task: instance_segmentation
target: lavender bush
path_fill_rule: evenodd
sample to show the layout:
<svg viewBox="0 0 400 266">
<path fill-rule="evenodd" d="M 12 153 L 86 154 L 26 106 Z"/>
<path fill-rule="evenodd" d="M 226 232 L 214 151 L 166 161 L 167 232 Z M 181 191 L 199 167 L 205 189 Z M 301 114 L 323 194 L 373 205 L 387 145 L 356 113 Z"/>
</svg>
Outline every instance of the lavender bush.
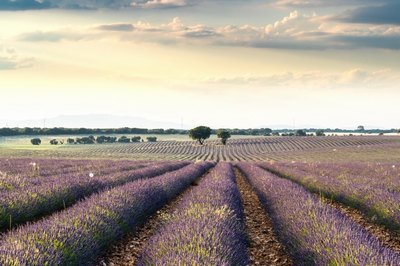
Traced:
<svg viewBox="0 0 400 266">
<path fill-rule="evenodd" d="M 365 230 L 340 212 L 327 205 L 299 185 L 288 180 L 280 178 L 256 166 L 240 162 L 237 166 L 244 172 L 255 189 L 267 211 L 273 220 L 276 231 L 282 241 L 287 247 L 297 265 L 400 265 L 400 258 L 393 250 L 383 247 L 379 241 Z"/>
<path fill-rule="evenodd" d="M 87 161 L 85 166 L 76 161 L 76 165 L 73 165 L 74 161 L 64 161 L 48 159 L 46 160 L 30 160 L 29 163 L 24 160 L 12 160 L 11 164 L 0 172 L 0 198 L 3 193 L 23 189 L 28 186 L 30 187 L 38 185 L 42 185 L 46 182 L 54 182 L 54 179 L 69 178 L 73 175 L 78 177 L 84 174 L 103 175 L 109 174 L 115 172 L 119 172 L 137 169 L 149 165 L 151 162 L 141 161 L 134 162 L 130 161 Z M 10 174 L 15 168 L 19 168 L 20 174 Z"/>
<path fill-rule="evenodd" d="M 234 174 L 230 163 L 219 163 L 206 177 L 201 180 L 198 186 L 194 188 L 192 192 L 184 197 L 167 224 L 156 233 L 145 245 L 145 249 L 137 265 L 249 265 L 249 260 L 246 249 L 245 232 L 240 194 L 234 180 Z"/>
<path fill-rule="evenodd" d="M 202 163 L 189 165 L 174 172 L 167 173 L 156 178 L 138 180 L 113 189 L 96 194 L 68 209 L 47 218 L 36 223 L 23 226 L 5 235 L 0 242 L 0 265 L 93 265 L 99 254 L 115 241 L 144 222 L 146 218 L 175 196 L 213 165 L 209 163 Z"/>
<path fill-rule="evenodd" d="M 372 219 L 372 221 L 381 224 L 394 231 L 400 234 L 400 191 L 400 171 L 391 164 L 374 165 L 370 164 L 349 164 L 345 165 L 337 164 L 322 164 L 314 163 L 310 164 L 294 163 L 278 163 L 270 164 L 262 163 L 262 167 L 278 173 L 303 185 L 312 191 L 323 194 L 338 201 L 360 210 Z"/>
<path fill-rule="evenodd" d="M 0 230 L 8 229 L 11 225 L 23 223 L 64 208 L 69 206 L 81 199 L 101 190 L 117 186 L 140 178 L 153 177 L 164 173 L 167 171 L 172 171 L 180 168 L 188 164 L 187 162 L 171 162 L 158 164 L 143 168 L 124 172 L 117 172 L 107 175 L 92 175 L 87 173 L 79 175 L 74 174 L 57 179 L 52 179 L 52 181 L 45 182 L 41 185 L 26 187 L 23 192 L 18 191 L 3 193 L 0 198 Z"/>
</svg>

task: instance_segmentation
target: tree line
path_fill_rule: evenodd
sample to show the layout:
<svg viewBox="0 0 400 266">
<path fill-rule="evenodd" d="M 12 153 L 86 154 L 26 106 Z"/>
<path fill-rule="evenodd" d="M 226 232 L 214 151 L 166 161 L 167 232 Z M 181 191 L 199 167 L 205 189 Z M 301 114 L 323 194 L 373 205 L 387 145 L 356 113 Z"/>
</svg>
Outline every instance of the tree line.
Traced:
<svg viewBox="0 0 400 266">
<path fill-rule="evenodd" d="M 130 127 L 118 128 L 95 129 L 89 128 L 66 128 L 62 127 L 46 128 L 31 127 L 17 128 L 11 128 L 5 127 L 0 129 L 0 136 L 9 136 L 30 135 L 34 136 L 45 135 L 99 135 L 122 134 L 150 134 L 148 135 L 154 134 L 161 135 L 165 134 L 172 135 L 177 134 L 188 135 L 190 130 L 178 129 L 158 129 L 136 128 L 128 128 Z M 271 130 L 270 128 L 244 129 L 232 128 L 234 129 L 225 129 L 232 135 L 242 135 L 265 136 L 281 134 L 296 134 L 296 131 L 292 129 L 283 129 Z M 376 133 L 374 134 L 384 133 L 382 134 L 400 132 L 399 129 L 382 130 L 378 129 L 366 129 L 362 126 L 358 126 L 357 129 L 352 130 L 338 129 L 340 128 L 332 129 L 328 128 L 324 129 L 311 128 L 302 130 L 306 132 L 317 132 L 318 130 L 326 132 L 349 133 Z M 211 134 L 218 134 L 218 129 L 211 129 Z"/>
<path fill-rule="evenodd" d="M 91 135 L 87 137 L 68 138 L 66 141 L 67 144 L 90 144 L 117 143 L 131 143 L 144 142 L 144 140 L 140 136 L 136 136 L 132 137 L 122 136 L 118 138 L 113 136 L 103 136 L 105 135 L 94 137 L 96 136 Z M 64 144 L 64 140 L 63 139 L 61 140 L 53 139 L 48 142 L 52 145 Z M 34 138 L 32 139 L 31 140 L 31 144 L 34 145 L 40 145 L 42 142 L 40 138 Z M 151 136 L 146 138 L 147 142 L 157 142 L 157 137 L 155 137 Z"/>
</svg>

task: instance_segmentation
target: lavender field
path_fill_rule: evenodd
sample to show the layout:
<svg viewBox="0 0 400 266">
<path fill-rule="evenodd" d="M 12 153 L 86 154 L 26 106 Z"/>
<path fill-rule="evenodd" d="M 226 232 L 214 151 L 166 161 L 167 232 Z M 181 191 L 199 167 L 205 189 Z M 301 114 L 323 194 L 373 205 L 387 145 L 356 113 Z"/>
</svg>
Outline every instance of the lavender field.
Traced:
<svg viewBox="0 0 400 266">
<path fill-rule="evenodd" d="M 3 152 L 0 162 L 0 265 L 223 265 L 400 265 L 400 165 L 397 157 L 398 141 L 394 138 L 366 137 L 293 138 L 262 138 L 231 140 L 226 147 L 211 141 L 201 147 L 193 142 L 165 142 L 122 145 L 101 145 L 82 147 L 63 147 L 49 154 L 42 151 L 34 156 L 19 151 L 10 156 Z"/>
</svg>

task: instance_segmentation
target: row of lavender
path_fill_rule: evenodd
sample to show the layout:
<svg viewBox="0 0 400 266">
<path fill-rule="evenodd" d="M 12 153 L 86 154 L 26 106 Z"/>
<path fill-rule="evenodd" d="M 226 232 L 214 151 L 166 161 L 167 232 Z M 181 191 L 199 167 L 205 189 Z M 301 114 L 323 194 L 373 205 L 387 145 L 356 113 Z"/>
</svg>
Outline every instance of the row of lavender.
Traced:
<svg viewBox="0 0 400 266">
<path fill-rule="evenodd" d="M 255 189 L 265 208 L 273 220 L 275 229 L 281 240 L 286 246 L 297 265 L 400 265 L 400 258 L 393 250 L 383 247 L 379 241 L 362 228 L 340 212 L 324 203 L 301 186 L 286 179 L 280 178 L 254 165 L 241 163 L 237 166 L 244 172 Z"/>
<path fill-rule="evenodd" d="M 348 164 L 344 165 L 311 163 L 264 163 L 260 166 L 280 174 L 294 181 L 303 185 L 312 191 L 324 194 L 328 197 L 358 209 L 371 218 L 372 221 L 379 223 L 400 234 L 400 169 L 394 164 L 382 164 L 378 165 L 364 164 Z"/>
<path fill-rule="evenodd" d="M 200 181 L 198 186 L 185 196 L 177 207 L 165 226 L 149 239 L 137 265 L 249 265 L 249 260 L 246 248 L 246 241 L 244 221 L 239 190 L 235 183 L 235 177 L 231 165 L 227 163 L 219 163 L 209 174 Z"/>
<path fill-rule="evenodd" d="M 87 168 L 102 168 L 114 165 L 112 160 L 79 160 L 73 159 L 69 160 L 63 159 L 52 159 L 30 158 L 5 158 L 7 159 L 2 158 L 0 161 L 0 172 L 10 175 L 33 176 L 31 175 L 45 176 L 64 173 L 72 171 L 75 171 Z"/>
<path fill-rule="evenodd" d="M 115 172 L 105 175 L 88 175 L 85 173 L 67 175 L 62 178 L 56 179 L 33 186 L 29 186 L 22 191 L 15 191 L 2 194 L 0 198 L 0 230 L 5 230 L 16 224 L 24 223 L 65 208 L 73 204 L 79 200 L 92 194 L 108 188 L 115 187 L 141 178 L 157 176 L 167 171 L 172 171 L 180 168 L 188 164 L 187 162 L 165 162 L 138 169 L 122 172 Z"/>
<path fill-rule="evenodd" d="M 81 165 L 79 161 L 74 161 L 78 164 L 74 166 L 69 166 L 75 162 L 73 161 L 62 162 L 65 164 L 59 164 L 58 160 L 53 160 L 49 159 L 41 162 L 42 163 L 37 162 L 15 161 L 14 162 L 16 169 L 22 165 L 22 168 L 29 168 L 19 174 L 10 174 L 7 172 L 0 172 L 0 196 L 5 193 L 20 190 L 26 187 L 30 187 L 38 185 L 42 185 L 46 182 L 53 182 L 64 177 L 88 175 L 104 175 L 112 173 L 136 169 L 150 164 L 150 162 L 144 161 L 138 161 L 134 162 L 130 161 L 121 161 L 117 162 L 113 161 L 85 161 L 86 165 Z M 44 167 L 42 162 L 45 162 Z"/>
<path fill-rule="evenodd" d="M 113 161 L 108 161 L 104 163 L 96 161 L 96 163 L 91 162 L 86 166 L 67 167 L 62 173 L 54 173 L 46 175 L 42 175 L 36 174 L 38 165 L 37 163 L 30 163 L 32 170 L 28 173 L 17 175 L 9 175 L 0 172 L 0 198 L 4 193 L 13 192 L 30 187 L 44 184 L 47 182 L 53 182 L 65 178 L 69 178 L 72 176 L 89 176 L 94 175 L 98 176 L 110 174 L 111 173 L 132 170 L 151 164 L 145 161 L 141 162 L 123 161 L 117 163 Z M 57 167 L 63 167 L 62 165 Z"/>
<path fill-rule="evenodd" d="M 191 164 L 174 172 L 169 173 L 150 179 L 141 179 L 95 195 L 62 212 L 57 213 L 39 222 L 21 227 L 6 234 L 0 242 L 0 265 L 88 265 L 96 259 L 100 253 L 106 249 L 110 244 L 120 238 L 129 231 L 133 230 L 144 223 L 146 219 L 169 200 L 174 197 L 212 166 L 212 163 L 202 163 L 198 164 Z"/>
<path fill-rule="evenodd" d="M 206 141 L 204 145 L 193 145 L 193 141 L 162 141 L 154 143 L 139 143 L 132 145 L 95 145 L 73 152 L 80 152 L 82 157 L 112 155 L 114 157 L 125 158 L 129 157 L 133 158 L 162 159 L 201 160 L 230 161 L 262 161 L 268 158 L 285 159 L 301 156 L 294 151 L 317 150 L 345 149 L 347 147 L 367 147 L 371 145 L 378 145 L 385 148 L 392 143 L 391 137 L 366 137 L 346 137 L 262 137 L 242 139 L 229 139 L 227 146 L 219 145 L 217 140 L 211 141 Z M 394 146 L 398 147 L 398 143 Z"/>
</svg>

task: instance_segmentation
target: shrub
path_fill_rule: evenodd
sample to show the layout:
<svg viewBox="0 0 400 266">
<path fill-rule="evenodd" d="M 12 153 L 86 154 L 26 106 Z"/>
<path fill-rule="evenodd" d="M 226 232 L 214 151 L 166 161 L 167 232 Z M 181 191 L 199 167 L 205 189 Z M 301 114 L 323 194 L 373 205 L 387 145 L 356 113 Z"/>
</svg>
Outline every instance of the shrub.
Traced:
<svg viewBox="0 0 400 266">
<path fill-rule="evenodd" d="M 118 140 L 118 142 L 123 143 L 129 143 L 130 142 L 130 138 L 129 138 L 125 136 L 121 136 Z"/>
<path fill-rule="evenodd" d="M 81 144 L 94 144 L 95 142 L 92 138 L 86 137 L 82 137 L 84 138 L 78 138 L 76 139 L 76 143 Z"/>
<path fill-rule="evenodd" d="M 297 130 L 295 135 L 298 136 L 306 136 L 307 135 L 305 131 L 303 130 Z"/>
<path fill-rule="evenodd" d="M 51 141 L 50 139 L 50 144 L 53 145 L 58 145 L 58 141 L 56 139 L 52 139 Z"/>
<path fill-rule="evenodd" d="M 146 138 L 148 142 L 156 142 L 157 141 L 157 137 L 148 137 Z"/>
<path fill-rule="evenodd" d="M 132 142 L 140 142 L 141 141 L 141 137 L 139 136 L 135 136 L 131 138 Z"/>
<path fill-rule="evenodd" d="M 34 145 L 40 145 L 41 143 L 41 139 L 39 138 L 35 138 L 31 139 L 31 144 Z"/>
</svg>

